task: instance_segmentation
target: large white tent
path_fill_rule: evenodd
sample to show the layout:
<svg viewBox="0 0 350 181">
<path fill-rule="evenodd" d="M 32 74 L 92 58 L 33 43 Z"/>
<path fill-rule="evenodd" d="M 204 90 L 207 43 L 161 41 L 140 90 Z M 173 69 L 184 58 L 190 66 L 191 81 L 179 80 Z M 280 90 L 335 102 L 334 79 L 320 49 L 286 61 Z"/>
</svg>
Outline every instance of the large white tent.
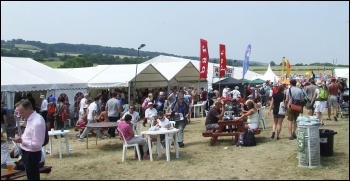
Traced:
<svg viewBox="0 0 350 181">
<path fill-rule="evenodd" d="M 155 63 L 159 63 L 178 62 L 186 62 L 190 61 L 197 69 L 199 72 L 199 62 L 198 60 L 194 60 L 176 57 L 168 56 L 159 55 L 161 56 L 158 56 L 143 63 L 146 63 L 144 64 Z M 224 78 L 220 78 L 222 79 L 217 78 L 213 78 L 214 70 L 214 66 L 219 68 L 219 64 L 209 62 L 208 65 L 208 69 L 207 80 L 209 85 L 218 81 L 221 80 L 226 79 Z M 233 78 L 237 79 L 241 79 L 243 75 L 243 69 L 242 67 L 238 67 L 226 66 L 229 68 L 233 68 Z M 262 76 L 262 75 L 249 70 L 248 71 L 245 76 L 246 79 L 251 80 L 255 79 L 260 76 Z"/>
<path fill-rule="evenodd" d="M 277 82 L 279 78 L 278 77 L 272 70 L 270 66 L 270 65 L 269 63 L 268 68 L 264 75 L 259 77 L 257 77 L 257 78 L 267 81 L 269 80 L 271 82 Z"/>
<path fill-rule="evenodd" d="M 30 58 L 8 57 L 1 57 L 1 84 L 2 100 L 5 100 L 7 104 L 10 109 L 14 107 L 14 98 L 16 92 L 38 92 L 45 93 L 47 98 L 51 94 L 56 97 L 56 98 L 63 93 L 67 95 L 70 104 L 73 105 L 75 96 L 77 92 L 85 93 L 87 90 L 87 84 L 78 78 L 72 77 L 66 74 L 58 72 L 54 69 L 38 62 Z M 39 95 L 33 94 L 33 97 L 39 101 Z"/>
<path fill-rule="evenodd" d="M 169 82 L 170 87 L 171 86 L 187 86 L 202 82 L 202 86 L 206 86 L 207 80 L 199 80 L 199 72 L 197 68 L 193 65 L 191 61 L 180 61 L 182 62 L 177 62 L 155 63 L 151 63 L 158 71 L 166 77 Z M 146 62 L 145 62 L 141 64 L 150 64 Z"/>
</svg>

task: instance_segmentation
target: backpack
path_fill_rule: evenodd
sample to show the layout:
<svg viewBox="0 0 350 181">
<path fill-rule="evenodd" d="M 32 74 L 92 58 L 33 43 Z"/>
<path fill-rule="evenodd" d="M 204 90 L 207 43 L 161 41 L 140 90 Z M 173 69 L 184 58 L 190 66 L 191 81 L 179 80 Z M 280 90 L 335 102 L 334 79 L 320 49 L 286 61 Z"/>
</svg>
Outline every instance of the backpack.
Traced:
<svg viewBox="0 0 350 181">
<path fill-rule="evenodd" d="M 328 92 L 323 88 L 318 89 L 320 90 L 319 95 L 319 101 L 326 101 L 328 98 Z"/>
<path fill-rule="evenodd" d="M 157 104 L 156 109 L 158 111 L 163 111 L 164 107 L 165 100 L 164 99 L 162 100 L 158 98 L 157 100 Z"/>
<path fill-rule="evenodd" d="M 245 131 L 243 141 L 243 146 L 256 146 L 256 139 L 252 130 L 248 129 L 249 130 Z"/>
<path fill-rule="evenodd" d="M 262 95 L 265 95 L 266 92 L 264 87 L 262 88 L 261 88 L 259 92 L 261 96 Z"/>
<path fill-rule="evenodd" d="M 51 116 L 55 114 L 55 106 L 52 102 L 52 104 L 49 104 L 48 109 L 48 115 Z"/>
<path fill-rule="evenodd" d="M 45 122 L 45 137 L 44 142 L 42 146 L 46 146 L 47 145 L 49 141 L 48 128 Z"/>
</svg>

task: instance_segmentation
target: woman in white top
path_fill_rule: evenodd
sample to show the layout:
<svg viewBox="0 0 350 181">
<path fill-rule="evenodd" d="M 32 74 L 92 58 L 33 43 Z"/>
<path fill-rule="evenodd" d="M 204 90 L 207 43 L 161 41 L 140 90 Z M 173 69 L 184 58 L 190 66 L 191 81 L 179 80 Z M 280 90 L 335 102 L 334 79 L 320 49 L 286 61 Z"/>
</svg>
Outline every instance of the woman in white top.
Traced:
<svg viewBox="0 0 350 181">
<path fill-rule="evenodd" d="M 320 101 L 319 99 L 320 93 L 320 89 L 321 89 L 323 85 L 322 86 L 322 81 L 320 80 L 315 84 L 319 87 L 315 90 L 310 106 L 311 105 L 314 103 L 315 103 L 314 105 L 315 109 L 314 112 L 315 112 L 317 117 L 321 123 L 323 126 L 324 124 L 322 120 L 322 112 L 324 112 L 326 111 L 326 107 L 327 101 Z"/>
<path fill-rule="evenodd" d="M 253 101 L 249 100 L 246 103 L 248 110 L 246 113 L 242 114 L 242 116 L 235 119 L 236 120 L 242 120 L 246 118 L 247 118 L 247 122 L 246 123 L 245 128 L 248 129 L 254 130 L 258 128 L 259 119 L 259 115 L 257 109 L 256 109 Z"/>
</svg>

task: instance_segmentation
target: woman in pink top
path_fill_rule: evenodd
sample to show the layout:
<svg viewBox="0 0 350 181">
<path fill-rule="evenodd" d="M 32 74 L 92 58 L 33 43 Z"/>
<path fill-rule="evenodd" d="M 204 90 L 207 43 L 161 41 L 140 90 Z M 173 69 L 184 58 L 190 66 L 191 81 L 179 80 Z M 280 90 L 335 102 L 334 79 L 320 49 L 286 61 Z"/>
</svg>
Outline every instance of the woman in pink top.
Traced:
<svg viewBox="0 0 350 181">
<path fill-rule="evenodd" d="M 148 158 L 149 158 L 149 155 L 147 154 L 148 146 L 146 139 L 136 136 L 135 138 L 135 134 L 132 128 L 132 126 L 131 122 L 132 116 L 128 114 L 127 115 L 126 114 L 123 121 L 121 120 L 118 124 L 118 130 L 123 133 L 125 141 L 129 144 L 134 144 L 136 143 L 142 146 L 143 150 L 143 159 Z M 123 138 L 120 132 L 119 135 L 122 139 L 124 139 Z"/>
</svg>

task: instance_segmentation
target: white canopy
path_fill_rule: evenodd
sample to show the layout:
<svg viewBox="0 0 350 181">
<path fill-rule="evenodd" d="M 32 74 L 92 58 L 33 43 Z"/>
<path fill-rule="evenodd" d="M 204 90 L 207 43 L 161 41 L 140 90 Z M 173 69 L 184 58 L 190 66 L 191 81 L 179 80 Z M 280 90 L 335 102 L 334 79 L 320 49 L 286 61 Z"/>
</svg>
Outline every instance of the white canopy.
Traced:
<svg viewBox="0 0 350 181">
<path fill-rule="evenodd" d="M 198 60 L 194 60 L 176 57 L 168 56 L 159 55 L 161 56 L 158 56 L 143 63 L 149 64 L 150 63 L 156 63 L 179 62 L 186 62 L 190 61 L 197 69 L 198 73 L 199 71 L 199 62 Z M 209 84 L 219 81 L 219 78 L 213 78 L 214 70 L 214 65 L 219 68 L 219 64 L 209 62 L 208 65 L 208 71 L 207 80 Z M 243 67 L 237 67 L 227 66 L 228 68 L 232 68 L 234 69 L 233 78 L 240 79 L 242 78 Z M 248 70 L 248 71 L 245 76 L 246 79 L 252 80 L 258 77 L 263 75 Z M 197 74 L 197 80 L 198 81 L 199 74 Z M 225 78 L 221 78 L 222 81 Z"/>
<path fill-rule="evenodd" d="M 163 86 L 167 86 L 167 80 L 153 65 L 149 64 L 121 64 L 117 65 L 110 65 L 98 74 L 88 81 L 89 88 L 100 88 L 123 87 L 129 87 L 129 82 L 133 82 L 136 80 L 136 87 L 144 87 Z M 98 68 L 106 65 L 100 65 L 95 68 Z M 136 78 L 135 80 L 135 75 L 137 75 Z M 137 73 L 136 72 L 137 69 Z"/>
<path fill-rule="evenodd" d="M 62 68 L 54 69 L 60 72 L 62 72 L 71 76 L 81 79 L 83 82 L 88 83 L 89 79 L 90 80 L 99 74 L 104 70 L 110 66 L 111 65 L 98 65 L 100 66 L 92 67 L 74 68 Z"/>
<path fill-rule="evenodd" d="M 270 66 L 270 63 L 268 67 L 268 68 L 264 75 L 259 77 L 256 77 L 261 79 L 263 80 L 267 80 L 265 81 L 269 80 L 271 82 L 277 82 L 279 78 L 278 77 L 272 70 Z"/>
<path fill-rule="evenodd" d="M 86 89 L 88 85 L 81 80 L 62 73 L 56 71 L 52 68 L 38 62 L 30 58 L 8 57 L 1 57 L 1 91 L 20 92 L 61 89 Z"/>
<path fill-rule="evenodd" d="M 38 62 L 30 58 L 8 57 L 1 57 L 1 92 L 2 100 L 5 100 L 9 108 L 13 108 L 14 106 L 15 92 L 32 92 L 34 99 L 39 99 L 39 94 L 46 94 L 46 96 L 51 95 L 55 96 L 56 98 L 62 94 L 66 94 L 69 100 L 70 105 L 74 105 L 74 98 L 77 93 L 85 93 L 87 89 L 87 84 L 81 80 L 72 76 L 59 72 L 52 68 Z M 73 111 L 73 106 L 69 107 Z"/>
<path fill-rule="evenodd" d="M 194 82 L 198 82 L 199 80 L 199 72 L 197 68 L 193 65 L 191 61 L 182 61 L 180 62 L 170 62 L 160 63 L 162 62 L 155 63 L 151 63 L 159 72 L 165 76 L 168 81 L 170 81 L 170 85 L 178 85 L 185 82 L 187 83 Z M 142 63 L 144 64 L 148 64 L 147 62 Z"/>
</svg>

